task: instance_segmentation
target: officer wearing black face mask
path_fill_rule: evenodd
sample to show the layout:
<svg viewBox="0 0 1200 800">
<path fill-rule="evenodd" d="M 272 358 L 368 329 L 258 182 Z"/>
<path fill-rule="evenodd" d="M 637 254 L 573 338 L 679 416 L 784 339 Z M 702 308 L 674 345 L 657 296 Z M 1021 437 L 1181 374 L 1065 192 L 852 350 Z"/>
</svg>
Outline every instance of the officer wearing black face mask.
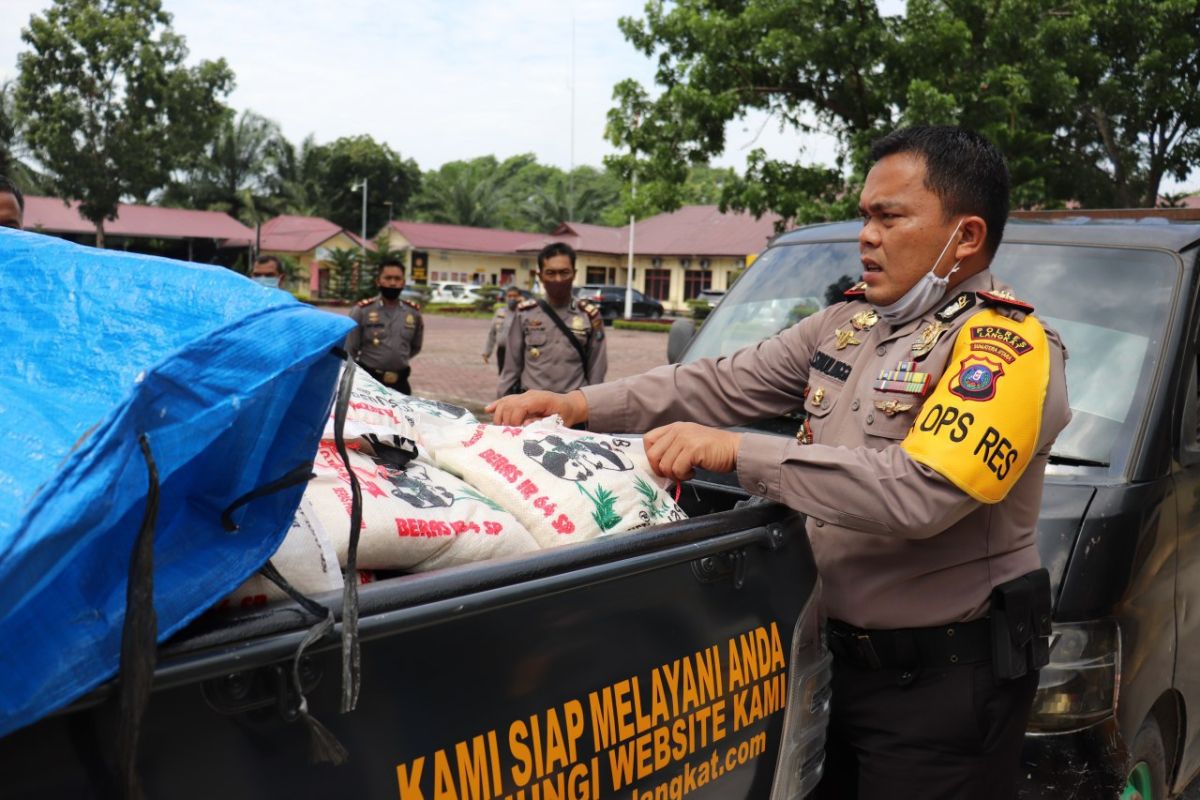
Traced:
<svg viewBox="0 0 1200 800">
<path fill-rule="evenodd" d="M 423 341 L 423 320 L 418 306 L 410 301 L 401 299 L 400 295 L 405 283 L 405 268 L 401 262 L 390 260 L 381 264 L 376 282 L 380 292 L 378 296 L 361 301 L 349 316 L 359 324 L 347 337 L 346 348 L 351 357 L 378 381 L 405 394 L 412 394 L 408 379 L 411 371 L 410 360 L 420 352 Z"/>
</svg>

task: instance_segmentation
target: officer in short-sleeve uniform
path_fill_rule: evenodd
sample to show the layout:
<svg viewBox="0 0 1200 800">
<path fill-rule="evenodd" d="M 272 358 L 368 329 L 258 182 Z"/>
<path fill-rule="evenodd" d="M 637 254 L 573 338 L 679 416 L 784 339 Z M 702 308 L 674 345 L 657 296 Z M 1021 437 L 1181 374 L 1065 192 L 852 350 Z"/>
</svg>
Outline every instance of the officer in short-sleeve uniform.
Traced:
<svg viewBox="0 0 1200 800">
<path fill-rule="evenodd" d="M 507 339 L 509 330 L 515 317 L 516 306 L 520 301 L 520 294 L 514 287 L 508 287 L 505 292 L 505 302 L 495 312 L 489 328 L 484 350 L 482 354 L 483 362 L 487 363 L 494 351 L 496 353 L 498 374 L 503 372 L 507 350 Z"/>
<path fill-rule="evenodd" d="M 607 371 L 606 335 L 599 309 L 588 301 L 574 299 L 566 307 L 553 309 L 586 356 L 586 371 L 579 350 L 540 305 L 536 300 L 526 300 L 518 305 L 508 334 L 505 367 L 498 382 L 498 395 L 507 394 L 518 383 L 523 390 L 540 389 L 563 392 L 603 382 Z"/>
<path fill-rule="evenodd" d="M 350 315 L 359 325 L 348 335 L 347 349 L 353 359 L 378 381 L 405 394 L 412 394 L 408 378 L 411 372 L 410 361 L 420 352 L 423 341 L 423 321 L 419 306 L 407 300 L 389 301 L 380 296 L 362 302 L 352 310 Z"/>
</svg>

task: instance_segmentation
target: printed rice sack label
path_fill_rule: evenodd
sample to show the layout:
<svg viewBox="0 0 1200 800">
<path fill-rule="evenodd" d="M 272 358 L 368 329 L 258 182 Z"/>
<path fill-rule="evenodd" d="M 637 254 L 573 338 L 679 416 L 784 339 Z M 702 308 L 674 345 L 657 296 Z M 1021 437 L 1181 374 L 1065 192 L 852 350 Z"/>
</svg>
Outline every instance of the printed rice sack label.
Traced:
<svg viewBox="0 0 1200 800">
<path fill-rule="evenodd" d="M 356 369 L 348 407 L 344 432 L 345 439 L 363 438 L 371 435 L 382 438 L 397 436 L 419 443 L 422 429 L 458 423 L 475 423 L 477 418 L 467 409 L 444 402 L 405 395 L 378 382 L 364 370 Z M 322 438 L 334 440 L 334 413 L 332 409 Z"/>
<path fill-rule="evenodd" d="M 686 515 L 665 491 L 666 482 L 651 472 L 641 441 L 569 429 L 553 417 L 522 428 L 481 424 L 443 427 L 425 437 L 428 458 L 493 499 L 524 524 L 543 548 L 637 530 L 661 523 L 684 519 Z"/>
<path fill-rule="evenodd" d="M 507 511 L 459 479 L 429 463 L 414 460 L 402 467 L 356 449 L 347 451 L 362 492 L 362 520 L 356 563 L 366 569 L 423 571 L 538 550 L 538 545 L 528 531 Z M 349 546 L 349 522 L 352 497 L 349 474 L 333 442 L 322 440 L 314 465 L 315 478 L 310 482 L 304 494 L 333 543 L 339 562 L 345 564 Z"/>
<path fill-rule="evenodd" d="M 281 545 L 270 560 L 284 578 L 299 592 L 307 596 L 343 589 L 342 573 L 334 547 L 308 502 L 302 501 L 290 528 Z M 217 609 L 248 608 L 289 599 L 281 589 L 262 575 L 255 574 L 218 605 Z"/>
</svg>

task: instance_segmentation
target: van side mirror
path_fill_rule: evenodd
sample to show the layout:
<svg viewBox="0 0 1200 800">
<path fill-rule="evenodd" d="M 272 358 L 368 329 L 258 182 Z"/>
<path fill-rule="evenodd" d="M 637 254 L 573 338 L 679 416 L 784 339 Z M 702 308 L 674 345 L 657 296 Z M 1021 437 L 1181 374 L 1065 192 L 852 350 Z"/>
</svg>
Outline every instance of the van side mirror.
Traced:
<svg viewBox="0 0 1200 800">
<path fill-rule="evenodd" d="M 669 363 L 677 363 L 696 332 L 694 321 L 688 318 L 679 318 L 674 320 L 669 330 L 667 346 L 667 358 Z"/>
</svg>

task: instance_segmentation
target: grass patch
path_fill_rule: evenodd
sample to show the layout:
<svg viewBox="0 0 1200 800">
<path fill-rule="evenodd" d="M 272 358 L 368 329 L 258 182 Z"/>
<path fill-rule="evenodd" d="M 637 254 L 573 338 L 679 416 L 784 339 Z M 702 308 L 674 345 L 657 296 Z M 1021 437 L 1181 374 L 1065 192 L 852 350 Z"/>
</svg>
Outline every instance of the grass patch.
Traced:
<svg viewBox="0 0 1200 800">
<path fill-rule="evenodd" d="M 430 303 L 421 308 L 422 314 L 439 315 L 483 319 L 492 319 L 493 312 L 479 310 L 472 305 L 460 304 L 450 304 Z"/>
<path fill-rule="evenodd" d="M 672 321 L 659 322 L 644 320 L 629 320 L 618 319 L 613 322 L 612 328 L 626 330 L 647 331 L 663 333 L 669 332 Z"/>
</svg>

